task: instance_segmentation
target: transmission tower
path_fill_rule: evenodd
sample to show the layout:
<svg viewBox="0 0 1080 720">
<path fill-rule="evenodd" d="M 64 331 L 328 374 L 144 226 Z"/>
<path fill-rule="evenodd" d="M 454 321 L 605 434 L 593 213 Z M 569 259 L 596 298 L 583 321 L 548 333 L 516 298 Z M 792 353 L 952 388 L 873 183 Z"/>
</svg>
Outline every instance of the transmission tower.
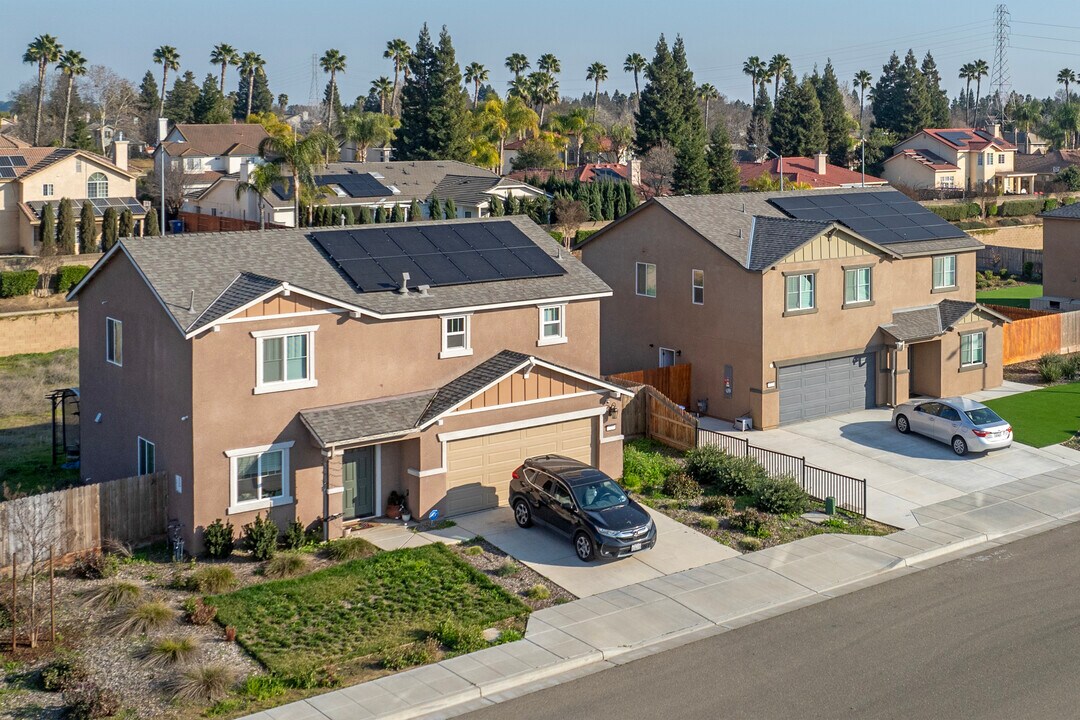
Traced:
<svg viewBox="0 0 1080 720">
<path fill-rule="evenodd" d="M 318 73 L 317 54 L 313 53 L 311 57 L 311 75 L 308 105 L 311 106 L 315 106 L 319 104 L 318 99 Z"/>
<path fill-rule="evenodd" d="M 988 121 L 1004 124 L 1007 120 L 1006 113 L 1006 108 L 1011 90 L 1011 80 L 1007 54 L 1009 44 L 1010 24 L 1010 16 L 1007 6 L 1003 3 L 997 5 L 995 9 L 995 52 L 992 70 L 991 83 L 994 93 L 988 108 Z"/>
</svg>

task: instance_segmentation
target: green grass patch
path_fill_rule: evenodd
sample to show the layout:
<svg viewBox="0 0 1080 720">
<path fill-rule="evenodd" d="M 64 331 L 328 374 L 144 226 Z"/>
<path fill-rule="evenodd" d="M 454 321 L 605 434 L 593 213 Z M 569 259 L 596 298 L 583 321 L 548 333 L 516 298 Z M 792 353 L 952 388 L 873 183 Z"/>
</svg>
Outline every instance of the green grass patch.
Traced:
<svg viewBox="0 0 1080 720">
<path fill-rule="evenodd" d="M 681 470 L 681 465 L 676 458 L 682 458 L 682 453 L 662 444 L 649 439 L 635 439 L 624 443 L 624 462 L 622 483 L 628 490 L 648 494 L 663 485 L 664 480 L 670 475 Z"/>
<path fill-rule="evenodd" d="M 1036 447 L 1043 447 L 1064 442 L 1072 438 L 1080 427 L 1080 382 L 1048 387 L 992 400 L 985 403 L 1012 425 L 1015 441 Z"/>
<path fill-rule="evenodd" d="M 529 612 L 525 605 L 439 543 L 426 546 L 382 553 L 287 580 L 268 582 L 206 599 L 218 608 L 217 620 L 224 625 L 236 627 L 238 641 L 272 672 L 286 677 L 330 664 L 349 666 L 368 656 L 385 653 L 400 646 L 425 639 L 449 616 L 462 625 L 483 629 L 505 619 Z"/>
<path fill-rule="evenodd" d="M 977 291 L 977 302 L 985 304 L 991 304 L 1023 308 L 1030 308 L 1030 299 L 1041 297 L 1043 293 L 1043 286 L 1039 284 L 1027 284 L 981 291 Z"/>
</svg>

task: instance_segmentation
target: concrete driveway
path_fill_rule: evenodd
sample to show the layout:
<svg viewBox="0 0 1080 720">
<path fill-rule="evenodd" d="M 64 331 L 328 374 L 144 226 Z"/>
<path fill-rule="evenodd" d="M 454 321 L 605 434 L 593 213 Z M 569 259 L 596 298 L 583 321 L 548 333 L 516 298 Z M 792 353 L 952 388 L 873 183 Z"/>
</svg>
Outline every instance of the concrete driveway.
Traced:
<svg viewBox="0 0 1080 720">
<path fill-rule="evenodd" d="M 532 528 L 522 529 L 517 526 L 509 506 L 455 517 L 456 526 L 430 533 L 451 540 L 467 540 L 479 535 L 508 554 L 580 598 L 690 569 L 739 555 L 736 551 L 655 511 L 649 510 L 657 527 L 657 544 L 653 549 L 618 560 L 598 560 L 585 564 L 576 557 L 570 541 L 539 523 Z"/>
<path fill-rule="evenodd" d="M 891 425 L 891 409 L 869 410 L 786 426 L 780 429 L 739 433 L 755 445 L 806 458 L 808 463 L 830 470 L 867 480 L 867 512 L 872 519 L 905 529 L 936 519 L 918 510 L 922 507 L 1064 467 L 1080 464 L 1080 452 L 1059 445 L 1040 449 L 1015 443 L 1009 449 L 957 457 L 946 444 L 913 434 L 902 435 Z M 730 424 L 703 417 L 702 427 L 731 433 Z"/>
</svg>

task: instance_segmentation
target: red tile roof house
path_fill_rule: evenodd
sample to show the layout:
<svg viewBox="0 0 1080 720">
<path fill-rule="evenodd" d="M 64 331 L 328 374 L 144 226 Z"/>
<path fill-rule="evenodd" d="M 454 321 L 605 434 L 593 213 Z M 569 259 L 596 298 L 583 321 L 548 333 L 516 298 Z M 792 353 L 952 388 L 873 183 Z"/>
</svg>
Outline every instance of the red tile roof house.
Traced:
<svg viewBox="0 0 1080 720">
<path fill-rule="evenodd" d="M 1014 166 L 1017 147 L 1001 137 L 1000 126 L 994 125 L 988 129 L 970 128 L 927 128 L 906 139 L 894 147 L 892 156 L 884 161 L 883 174 L 893 186 L 915 190 L 938 189 L 956 189 L 977 190 L 988 187 L 1006 194 L 1034 193 L 1035 172 L 1017 170 Z"/>
<path fill-rule="evenodd" d="M 169 517 L 180 522 L 189 549 L 199 552 L 203 527 L 221 517 L 239 528 L 264 512 L 281 526 L 295 519 L 334 538 L 360 519 L 384 515 L 391 492 L 408 493 L 408 506 L 418 518 L 437 508 L 444 517 L 505 504 L 511 472 L 527 457 L 555 452 L 592 463 L 616 478 L 622 475 L 621 405 L 628 392 L 599 378 L 599 299 L 611 296 L 609 287 L 525 216 L 508 218 L 417 222 L 399 226 L 180 235 L 171 240 L 125 239 L 104 256 L 69 296 L 79 301 L 83 481 L 100 481 L 152 471 L 167 472 Z"/>
<path fill-rule="evenodd" d="M 887 180 L 828 163 L 826 153 L 819 153 L 814 157 L 784 157 L 782 167 L 785 183 L 792 184 L 797 183 L 808 186 L 802 189 L 845 188 L 867 186 L 883 186 L 888 184 Z M 740 176 L 740 183 L 743 188 L 748 187 L 752 181 L 767 173 L 777 180 L 780 176 L 780 160 L 771 157 L 761 162 L 737 162 Z"/>
</svg>

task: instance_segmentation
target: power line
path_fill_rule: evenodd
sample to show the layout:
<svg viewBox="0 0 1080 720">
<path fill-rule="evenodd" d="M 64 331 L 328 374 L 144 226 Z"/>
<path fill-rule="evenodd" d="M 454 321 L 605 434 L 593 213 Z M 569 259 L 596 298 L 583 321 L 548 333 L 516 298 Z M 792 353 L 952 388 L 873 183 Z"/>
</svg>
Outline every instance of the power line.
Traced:
<svg viewBox="0 0 1080 720">
<path fill-rule="evenodd" d="M 1055 23 L 1042 23 L 1030 21 L 1014 20 L 1015 24 L 1033 25 L 1063 29 L 1080 30 L 1080 26 L 1068 26 Z"/>
</svg>

